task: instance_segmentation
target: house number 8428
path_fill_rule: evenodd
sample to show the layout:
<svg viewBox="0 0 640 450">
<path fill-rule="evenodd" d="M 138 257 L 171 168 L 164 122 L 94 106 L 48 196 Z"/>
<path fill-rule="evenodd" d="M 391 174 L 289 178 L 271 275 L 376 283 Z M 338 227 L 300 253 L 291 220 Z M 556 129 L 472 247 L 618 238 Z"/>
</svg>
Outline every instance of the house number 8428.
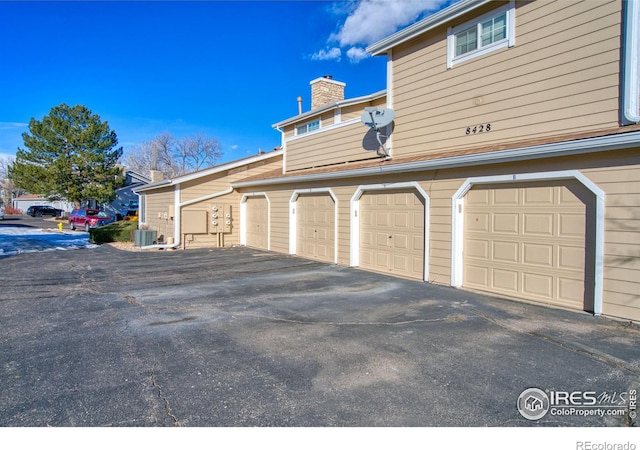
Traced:
<svg viewBox="0 0 640 450">
<path fill-rule="evenodd" d="M 492 124 L 489 123 L 485 124 L 477 125 L 473 127 L 467 127 L 465 131 L 466 136 L 467 135 L 480 133 L 487 132 L 491 131 L 491 125 Z"/>
</svg>

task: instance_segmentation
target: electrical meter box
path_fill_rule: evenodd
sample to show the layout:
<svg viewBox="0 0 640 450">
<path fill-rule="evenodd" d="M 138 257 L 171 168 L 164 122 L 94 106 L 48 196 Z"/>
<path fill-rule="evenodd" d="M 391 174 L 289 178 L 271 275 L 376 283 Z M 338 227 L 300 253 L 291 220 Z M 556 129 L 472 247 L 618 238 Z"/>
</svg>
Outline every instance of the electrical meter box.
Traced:
<svg viewBox="0 0 640 450">
<path fill-rule="evenodd" d="M 232 205 L 228 204 L 211 204 L 211 214 L 210 233 L 231 233 L 233 226 L 233 222 Z"/>
</svg>

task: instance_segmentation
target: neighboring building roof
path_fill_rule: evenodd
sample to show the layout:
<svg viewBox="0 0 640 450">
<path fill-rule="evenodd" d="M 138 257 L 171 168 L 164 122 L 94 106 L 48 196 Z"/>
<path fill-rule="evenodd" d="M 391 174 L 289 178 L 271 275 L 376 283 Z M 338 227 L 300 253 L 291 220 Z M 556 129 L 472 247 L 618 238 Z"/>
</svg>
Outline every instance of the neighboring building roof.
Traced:
<svg viewBox="0 0 640 450">
<path fill-rule="evenodd" d="M 316 181 L 329 179 L 346 178 L 421 171 L 530 160 L 549 157 L 554 157 L 626 149 L 640 146 L 640 126 L 631 126 L 624 129 L 617 128 L 609 132 L 573 134 L 569 136 L 558 137 L 551 142 L 547 139 L 533 140 L 524 145 L 520 142 L 507 145 L 489 146 L 460 151 L 460 150 L 417 156 L 388 159 L 377 159 L 299 170 L 283 174 L 276 170 L 230 183 L 233 188 L 241 188 L 286 183 Z"/>
<path fill-rule="evenodd" d="M 137 183 L 143 183 L 147 184 L 151 182 L 151 178 L 148 176 L 143 175 L 133 170 L 126 170 L 124 175 L 129 175 L 132 179 L 133 180 L 137 180 L 132 183 L 132 184 Z"/>
<path fill-rule="evenodd" d="M 427 17 L 422 20 L 399 31 L 367 47 L 365 50 L 375 56 L 384 54 L 390 49 L 417 36 L 446 23 L 493 0 L 461 0 L 448 7 Z"/>
<path fill-rule="evenodd" d="M 14 200 L 45 200 L 47 199 L 40 194 L 26 194 L 19 197 L 14 198 Z"/>
<path fill-rule="evenodd" d="M 336 102 L 332 102 L 315 109 L 279 122 L 272 125 L 273 128 L 277 129 L 303 120 L 310 117 L 318 115 L 330 110 L 349 106 L 367 102 L 386 96 L 386 89 L 367 95 L 354 98 L 341 100 Z"/>
<path fill-rule="evenodd" d="M 279 149 L 273 151 L 237 160 L 180 176 L 148 184 L 134 189 L 134 192 L 142 192 L 170 186 L 189 181 L 239 167 L 283 155 L 284 151 Z"/>
</svg>

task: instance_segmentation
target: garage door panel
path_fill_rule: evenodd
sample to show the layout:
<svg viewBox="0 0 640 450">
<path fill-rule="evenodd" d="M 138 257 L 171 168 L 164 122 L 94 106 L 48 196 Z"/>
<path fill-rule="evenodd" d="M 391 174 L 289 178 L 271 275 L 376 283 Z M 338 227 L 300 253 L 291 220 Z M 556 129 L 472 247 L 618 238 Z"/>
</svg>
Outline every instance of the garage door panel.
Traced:
<svg viewBox="0 0 640 450">
<path fill-rule="evenodd" d="M 539 214 L 523 213 L 524 225 L 524 233 L 529 234 L 543 236 L 552 236 L 554 231 L 553 226 L 553 214 Z"/>
<path fill-rule="evenodd" d="M 553 284 L 554 280 L 552 275 L 548 275 L 526 272 L 523 275 L 523 292 L 532 296 L 545 299 L 553 298 L 554 296 Z"/>
<path fill-rule="evenodd" d="M 583 296 L 584 284 L 582 280 L 583 279 L 560 278 L 558 280 L 558 297 L 559 299 L 568 303 L 573 303 L 577 305 L 581 305 L 583 301 Z"/>
<path fill-rule="evenodd" d="M 579 214 L 559 214 L 559 223 L 558 236 L 563 237 L 581 237 L 585 235 L 585 223 L 584 216 Z"/>
<path fill-rule="evenodd" d="M 515 234 L 519 233 L 519 215 L 512 213 L 500 213 L 492 215 L 493 222 L 493 226 L 492 228 L 495 233 L 502 233 Z"/>
<path fill-rule="evenodd" d="M 486 190 L 470 190 L 465 198 L 465 200 L 467 205 L 485 205 L 489 204 L 489 199 L 490 191 Z"/>
<path fill-rule="evenodd" d="M 392 265 L 393 270 L 404 271 L 408 271 L 412 268 L 412 264 L 409 263 L 411 259 L 406 256 L 400 255 L 395 254 L 393 257 L 393 267 Z"/>
<path fill-rule="evenodd" d="M 468 215 L 468 220 L 465 220 L 465 229 L 470 232 L 474 231 L 487 232 L 489 231 L 490 215 L 487 213 L 474 213 Z"/>
<path fill-rule="evenodd" d="M 515 242 L 493 241 L 493 260 L 500 261 L 510 263 L 514 263 L 518 262 L 519 250 L 519 244 Z"/>
<path fill-rule="evenodd" d="M 523 195 L 524 193 L 523 202 L 526 205 L 554 205 L 554 187 L 530 187 L 523 191 Z"/>
<path fill-rule="evenodd" d="M 266 197 L 249 197 L 246 201 L 246 211 L 247 215 L 246 224 L 246 245 L 255 248 L 264 249 L 268 249 L 268 203 Z"/>
<path fill-rule="evenodd" d="M 394 226 L 397 228 L 407 228 L 410 226 L 409 217 L 409 213 L 405 212 L 397 212 L 393 214 L 394 218 Z"/>
<path fill-rule="evenodd" d="M 296 255 L 328 262 L 334 262 L 335 246 L 335 204 L 329 193 L 320 193 L 316 194 L 299 195 L 296 202 L 297 218 Z"/>
<path fill-rule="evenodd" d="M 472 265 L 474 264 L 469 264 L 464 267 L 465 284 L 466 284 L 481 288 L 490 288 L 489 279 L 489 270 L 487 267 Z"/>
<path fill-rule="evenodd" d="M 484 240 L 468 239 L 465 243 L 465 255 L 467 259 L 474 258 L 486 259 L 489 258 L 489 246 L 490 244 L 488 240 Z"/>
<path fill-rule="evenodd" d="M 424 238 L 420 236 L 417 236 L 413 235 L 412 237 L 411 235 L 412 243 L 412 247 L 415 251 L 419 252 L 420 255 L 424 255 L 424 249 L 425 251 L 424 242 Z M 422 256 L 420 259 L 422 260 Z"/>
<path fill-rule="evenodd" d="M 409 235 L 400 233 L 396 233 L 393 238 L 393 247 L 396 249 L 408 250 L 410 249 L 409 245 L 409 242 L 411 238 Z"/>
<path fill-rule="evenodd" d="M 584 249 L 580 247 L 576 247 L 564 246 L 560 245 L 562 246 L 558 246 L 558 267 L 561 269 L 565 269 L 574 270 L 581 273 L 583 272 L 585 267 L 584 260 Z"/>
<path fill-rule="evenodd" d="M 578 183 L 566 181 L 555 183 L 544 182 L 520 183 L 508 186 L 498 185 L 476 186 L 470 190 L 465 198 L 463 257 L 463 286 L 490 291 L 514 297 L 548 302 L 583 310 L 585 291 L 585 243 L 594 239 L 587 232 L 586 222 L 589 205 L 593 205 L 592 194 Z"/>
<path fill-rule="evenodd" d="M 532 265 L 552 268 L 554 259 L 553 257 L 554 249 L 552 245 L 525 243 L 523 246 L 523 263 L 527 265 Z"/>
<path fill-rule="evenodd" d="M 506 206 L 511 205 L 517 205 L 519 193 L 518 189 L 500 189 L 498 190 L 492 191 L 493 204 L 498 205 Z M 491 199 L 491 194 L 486 197 Z"/>
<path fill-rule="evenodd" d="M 491 272 L 492 286 L 500 290 L 507 291 L 518 291 L 518 286 L 519 274 L 517 271 L 502 269 L 494 268 Z"/>
<path fill-rule="evenodd" d="M 424 279 L 424 204 L 414 189 L 406 190 L 365 192 L 360 199 L 360 266 L 371 270 L 419 279 Z M 373 224 L 363 219 L 372 214 L 376 217 Z"/>
</svg>

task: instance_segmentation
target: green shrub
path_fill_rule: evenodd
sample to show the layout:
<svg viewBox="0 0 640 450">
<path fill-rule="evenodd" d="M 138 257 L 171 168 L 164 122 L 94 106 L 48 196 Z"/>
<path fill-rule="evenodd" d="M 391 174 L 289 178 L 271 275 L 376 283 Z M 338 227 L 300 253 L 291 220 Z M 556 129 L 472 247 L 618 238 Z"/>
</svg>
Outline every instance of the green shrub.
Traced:
<svg viewBox="0 0 640 450">
<path fill-rule="evenodd" d="M 133 241 L 133 233 L 138 227 L 138 221 L 120 221 L 101 227 L 90 229 L 90 241 L 97 244 L 113 242 L 129 242 Z"/>
</svg>

